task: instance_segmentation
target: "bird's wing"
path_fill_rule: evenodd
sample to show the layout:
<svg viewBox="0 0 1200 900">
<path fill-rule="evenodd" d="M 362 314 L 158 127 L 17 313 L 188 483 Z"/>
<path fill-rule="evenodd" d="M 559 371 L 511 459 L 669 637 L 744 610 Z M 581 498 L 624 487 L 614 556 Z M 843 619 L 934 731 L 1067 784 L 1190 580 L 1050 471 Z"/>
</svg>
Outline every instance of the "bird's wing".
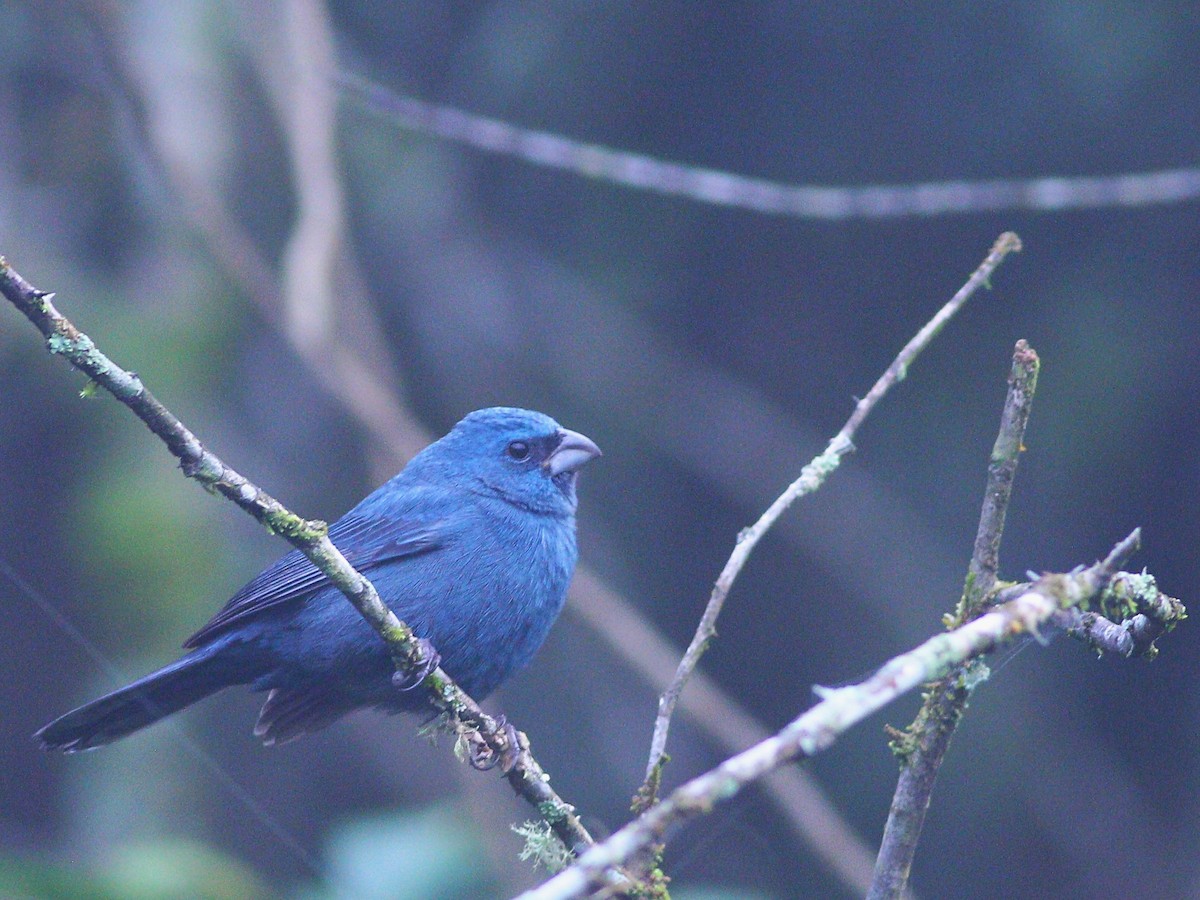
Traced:
<svg viewBox="0 0 1200 900">
<path fill-rule="evenodd" d="M 442 522 L 424 520 L 402 521 L 381 517 L 349 514 L 330 527 L 329 536 L 351 565 L 360 571 L 368 571 L 382 563 L 431 551 L 442 545 L 445 535 Z M 231 625 L 257 615 L 264 610 L 309 596 L 330 583 L 326 576 L 298 550 L 293 550 L 268 567 L 236 593 L 214 617 L 182 645 L 188 649 L 200 646 Z"/>
</svg>

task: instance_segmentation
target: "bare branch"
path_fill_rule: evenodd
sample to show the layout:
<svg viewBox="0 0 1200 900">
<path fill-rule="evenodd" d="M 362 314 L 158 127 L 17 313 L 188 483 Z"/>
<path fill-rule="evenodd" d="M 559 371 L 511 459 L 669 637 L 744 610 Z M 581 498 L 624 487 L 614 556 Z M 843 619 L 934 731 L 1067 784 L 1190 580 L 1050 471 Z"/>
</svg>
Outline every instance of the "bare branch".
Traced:
<svg viewBox="0 0 1200 900">
<path fill-rule="evenodd" d="M 716 581 L 698 627 L 688 648 L 680 662 L 674 679 L 660 698 L 644 783 L 639 792 L 639 804 L 644 807 L 653 802 L 655 792 L 652 784 L 664 756 L 672 716 L 680 694 L 716 631 L 715 624 L 734 581 L 759 541 L 788 507 L 797 499 L 818 489 L 839 465 L 842 456 L 853 449 L 853 439 L 859 427 L 891 387 L 905 378 L 909 367 L 951 318 L 981 286 L 987 284 L 991 275 L 1009 253 L 1019 251 L 1022 246 L 1016 234 L 1007 231 L 999 237 L 986 258 L 951 299 L 905 346 L 866 395 L 858 401 L 849 419 L 823 452 L 804 467 L 799 477 L 768 508 L 754 524 L 739 534 L 734 549 Z"/>
<path fill-rule="evenodd" d="M 337 73 L 338 82 L 397 126 L 492 153 L 515 157 L 533 165 L 559 169 L 581 176 L 708 204 L 746 209 L 765 214 L 816 220 L 878 219 L 1016 210 L 1043 211 L 1113 207 L 1130 207 L 1191 201 L 1200 198 L 1200 168 L 1189 167 L 1107 176 L 943 181 L 912 184 L 844 187 L 787 184 L 675 162 L 589 143 L 401 95 L 350 73 Z"/>
<path fill-rule="evenodd" d="M 292 344 L 307 349 L 326 343 L 334 318 L 335 269 L 340 255 L 345 217 L 342 188 L 336 160 L 336 95 L 324 73 L 334 61 L 333 37 L 325 4 L 314 0 L 290 0 L 283 4 L 282 30 L 286 38 L 286 71 L 276 74 L 271 94 L 277 115 L 288 134 L 298 212 L 284 257 L 283 269 L 286 324 Z"/>
<path fill-rule="evenodd" d="M 1019 596 L 954 630 L 938 634 L 908 652 L 892 659 L 864 682 L 846 687 L 818 690 L 822 700 L 775 735 L 729 759 L 716 768 L 682 785 L 656 806 L 583 854 L 574 865 L 540 886 L 519 896 L 521 900 L 564 900 L 585 894 L 611 867 L 630 862 L 663 839 L 670 830 L 736 795 L 743 787 L 797 757 L 812 756 L 828 748 L 846 730 L 904 694 L 1021 635 L 1034 634 L 1060 610 L 1079 606 L 1099 594 L 1138 546 L 1141 534 L 1137 529 L 1115 546 L 1104 561 L 1068 574 L 1051 574 L 1022 586 Z"/>
</svg>

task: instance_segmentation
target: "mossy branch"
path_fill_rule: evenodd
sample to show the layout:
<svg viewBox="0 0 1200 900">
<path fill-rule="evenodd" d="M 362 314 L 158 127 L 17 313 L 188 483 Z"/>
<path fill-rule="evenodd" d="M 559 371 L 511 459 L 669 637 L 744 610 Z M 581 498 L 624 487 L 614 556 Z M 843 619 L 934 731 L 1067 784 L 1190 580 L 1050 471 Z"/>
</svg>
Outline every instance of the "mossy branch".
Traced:
<svg viewBox="0 0 1200 900">
<path fill-rule="evenodd" d="M 900 896 L 905 891 L 913 859 L 940 766 L 975 686 L 985 677 L 964 668 L 947 675 L 925 693 L 921 709 L 911 725 L 903 731 L 891 730 L 893 750 L 902 762 L 869 894 L 871 898 Z M 954 613 L 946 617 L 947 627 L 956 627 L 982 613 L 997 583 L 1000 548 L 1006 515 L 1041 365 L 1036 353 L 1022 340 L 1015 346 L 1007 395 L 998 435 L 989 461 L 987 482 L 974 547 L 962 595 Z"/>
<path fill-rule="evenodd" d="M 886 824 L 869 898 L 900 897 L 904 892 L 939 768 L 975 686 L 983 680 L 978 674 L 964 669 L 949 673 L 926 692 L 921 709 L 911 725 L 903 733 L 892 729 L 893 749 L 903 762 Z M 1040 371 L 1040 359 L 1023 339 L 1014 350 L 1006 400 L 997 437 L 991 454 L 979 525 L 961 599 L 954 613 L 946 617 L 947 627 L 956 627 L 982 613 L 997 584 L 1000 548 L 1007 510 Z"/>
</svg>

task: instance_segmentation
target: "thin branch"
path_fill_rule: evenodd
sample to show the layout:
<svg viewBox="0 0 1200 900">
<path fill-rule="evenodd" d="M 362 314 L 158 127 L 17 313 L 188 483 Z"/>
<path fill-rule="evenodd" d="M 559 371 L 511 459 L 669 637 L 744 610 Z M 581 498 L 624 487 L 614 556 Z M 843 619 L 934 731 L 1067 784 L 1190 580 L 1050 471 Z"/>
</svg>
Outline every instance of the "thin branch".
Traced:
<svg viewBox="0 0 1200 900">
<path fill-rule="evenodd" d="M 582 895 L 612 867 L 630 862 L 664 839 L 670 830 L 732 798 L 748 784 L 799 756 L 812 756 L 828 748 L 843 732 L 899 697 L 1018 636 L 1035 633 L 1060 610 L 1082 605 L 1100 592 L 1139 545 L 1140 531 L 1136 530 L 1115 546 L 1104 561 L 1071 573 L 1046 575 L 1023 587 L 1019 596 L 954 630 L 938 634 L 907 653 L 895 657 L 864 682 L 846 687 L 818 690 L 821 701 L 770 738 L 729 759 L 716 768 L 680 786 L 656 806 L 583 854 L 576 863 L 539 887 L 519 896 L 521 900 L 564 900 Z"/>
<path fill-rule="evenodd" d="M 55 309 L 52 295 L 34 288 L 0 257 L 0 292 L 42 332 L 49 351 L 64 358 L 134 412 L 180 461 L 184 474 L 234 502 L 270 530 L 281 535 L 323 572 L 384 640 L 398 672 L 413 672 L 422 660 L 413 632 L 383 603 L 371 582 L 354 569 L 329 539 L 325 522 L 300 518 L 202 446 L 200 440 L 146 389 L 138 376 L 117 366 L 95 346 L 94 342 Z M 505 732 L 439 666 L 424 680 L 431 709 L 452 716 L 462 734 L 476 738 L 500 759 L 516 750 L 516 760 L 506 776 L 517 792 L 535 807 L 569 849 L 594 843 L 574 812 L 552 789 L 547 775 L 529 752 L 527 743 L 518 736 L 519 747 L 511 748 Z"/>
<path fill-rule="evenodd" d="M 652 804 L 656 792 L 654 785 L 664 756 L 672 716 L 680 694 L 716 631 L 715 624 L 728 594 L 745 563 L 759 541 L 788 507 L 797 499 L 818 489 L 838 467 L 842 456 L 853 449 L 853 439 L 859 427 L 891 387 L 905 378 L 909 367 L 951 318 L 981 286 L 987 284 L 991 275 L 1009 253 L 1020 251 L 1021 245 L 1016 233 L 1006 232 L 999 237 L 986 258 L 951 299 L 905 346 L 867 394 L 858 401 L 853 412 L 841 430 L 829 443 L 825 451 L 805 466 L 800 475 L 768 508 L 754 524 L 739 534 L 734 549 L 715 583 L 699 625 L 687 650 L 680 662 L 674 679 L 660 698 L 644 783 L 639 792 L 639 806 Z"/>
<path fill-rule="evenodd" d="M 969 564 L 967 584 L 964 593 L 964 614 L 969 615 L 979 607 L 995 587 L 999 568 L 999 551 L 1008 507 L 1034 397 L 1040 368 L 1040 361 L 1035 351 L 1022 339 L 1015 346 L 1009 380 L 1009 387 L 998 433 L 988 466 L 988 475 L 973 555 Z"/>
<path fill-rule="evenodd" d="M 927 693 L 921 709 L 907 732 L 898 734 L 893 746 L 904 761 L 898 779 L 875 868 L 875 874 L 868 898 L 902 897 L 905 889 L 940 765 L 978 679 L 959 669 L 950 673 Z M 1040 363 L 1036 353 L 1021 339 L 1014 350 L 1007 395 L 999 429 L 989 463 L 987 481 L 975 543 L 962 598 L 948 625 L 957 626 L 981 613 L 996 584 L 1005 518 L 1035 392 Z"/>
<path fill-rule="evenodd" d="M 342 72 L 334 77 L 343 87 L 397 126 L 495 154 L 515 157 L 533 165 L 558 169 L 580 176 L 703 203 L 804 219 L 833 221 L 992 212 L 1005 210 L 1054 211 L 1110 207 L 1131 207 L 1192 201 L 1200 197 L 1200 168 L 1188 167 L 1110 176 L 938 181 L 913 184 L 843 187 L 788 184 L 675 162 L 585 142 L 398 94 L 358 76 Z"/>
</svg>

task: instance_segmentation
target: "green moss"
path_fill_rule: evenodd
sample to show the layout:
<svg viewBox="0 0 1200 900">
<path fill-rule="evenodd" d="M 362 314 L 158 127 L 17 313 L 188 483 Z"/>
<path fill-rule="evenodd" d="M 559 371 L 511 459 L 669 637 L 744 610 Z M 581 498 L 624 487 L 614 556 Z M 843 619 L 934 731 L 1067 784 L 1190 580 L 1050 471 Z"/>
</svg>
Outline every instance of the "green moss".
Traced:
<svg viewBox="0 0 1200 900">
<path fill-rule="evenodd" d="M 646 900 L 670 900 L 668 886 L 670 879 L 663 870 L 662 863 L 664 847 L 661 843 L 652 848 L 652 855 L 643 880 L 632 886 L 629 892 L 629 896 Z"/>
<path fill-rule="evenodd" d="M 48 337 L 46 341 L 48 350 L 51 354 L 60 355 L 70 355 L 76 351 L 75 343 L 59 332 L 55 332 Z"/>
<path fill-rule="evenodd" d="M 664 753 L 652 769 L 646 780 L 638 789 L 631 801 L 631 812 L 639 815 L 647 810 L 656 803 L 661 786 L 662 777 L 665 766 L 671 759 L 670 755 Z"/>
<path fill-rule="evenodd" d="M 527 821 L 520 825 L 511 826 L 514 832 L 524 838 L 525 843 L 519 855 L 521 861 L 533 860 L 535 869 L 543 865 L 551 874 L 560 871 L 568 866 L 574 858 L 570 851 L 557 836 L 547 822 Z"/>
<path fill-rule="evenodd" d="M 326 536 L 328 532 L 328 524 L 320 520 L 308 520 L 284 508 L 267 511 L 263 517 L 263 524 L 271 533 L 280 535 L 290 539 L 306 541 L 318 541 Z"/>
<path fill-rule="evenodd" d="M 969 571 L 965 581 L 962 593 L 953 613 L 948 613 L 942 616 L 942 623 L 947 630 L 952 630 L 959 627 L 964 623 L 969 607 L 976 604 L 976 584 L 977 576 L 975 572 Z"/>
<path fill-rule="evenodd" d="M 566 820 L 570 814 L 572 810 L 560 803 L 553 801 L 544 801 L 538 804 L 538 810 L 543 819 L 551 826 L 558 824 Z"/>
</svg>

